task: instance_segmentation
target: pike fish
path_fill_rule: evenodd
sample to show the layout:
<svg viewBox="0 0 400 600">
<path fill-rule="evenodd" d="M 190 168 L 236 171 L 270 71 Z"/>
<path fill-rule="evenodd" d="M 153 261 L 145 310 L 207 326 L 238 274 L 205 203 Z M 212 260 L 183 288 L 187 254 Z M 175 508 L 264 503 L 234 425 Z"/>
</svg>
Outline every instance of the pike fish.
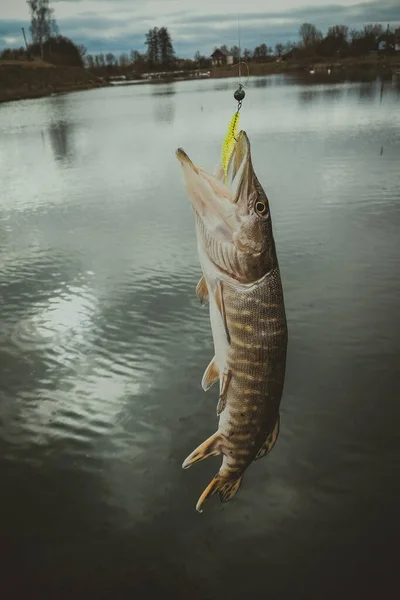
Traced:
<svg viewBox="0 0 400 600">
<path fill-rule="evenodd" d="M 287 342 L 287 328 L 283 292 L 273 233 L 268 199 L 253 170 L 249 139 L 244 131 L 240 131 L 226 169 L 219 167 L 213 176 L 192 162 L 182 148 L 175 152 L 181 164 L 186 188 L 194 214 L 199 258 L 203 274 L 195 290 L 202 304 L 209 303 L 210 318 L 215 354 L 203 375 L 202 386 L 205 391 L 219 380 L 218 430 L 187 457 L 182 466 L 186 468 L 210 456 L 222 455 L 223 459 L 219 471 L 199 498 L 196 508 L 201 513 L 204 502 L 213 494 L 219 494 L 221 501 L 229 501 L 239 490 L 245 471 L 252 462 L 268 454 L 278 439 L 280 418 L 279 412 L 285 377 Z"/>
</svg>

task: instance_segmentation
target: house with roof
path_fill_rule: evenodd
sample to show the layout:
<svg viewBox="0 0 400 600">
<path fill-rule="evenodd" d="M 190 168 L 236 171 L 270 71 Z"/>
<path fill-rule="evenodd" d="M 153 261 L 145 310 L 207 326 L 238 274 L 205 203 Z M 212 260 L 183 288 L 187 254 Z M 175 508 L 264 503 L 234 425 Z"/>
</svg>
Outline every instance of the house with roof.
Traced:
<svg viewBox="0 0 400 600">
<path fill-rule="evenodd" d="M 233 64 L 234 60 L 234 56 L 229 52 L 221 48 L 217 48 L 211 55 L 212 62 L 212 66 L 228 66 Z"/>
</svg>

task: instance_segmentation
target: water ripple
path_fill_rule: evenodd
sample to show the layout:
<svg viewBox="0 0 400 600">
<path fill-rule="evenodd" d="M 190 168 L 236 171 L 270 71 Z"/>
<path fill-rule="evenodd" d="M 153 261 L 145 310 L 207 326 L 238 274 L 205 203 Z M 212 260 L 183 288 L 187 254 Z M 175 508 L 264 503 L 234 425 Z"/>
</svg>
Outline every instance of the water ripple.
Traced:
<svg viewBox="0 0 400 600">
<path fill-rule="evenodd" d="M 249 582 L 236 576 L 232 587 L 221 574 L 233 571 L 251 573 L 255 597 L 262 597 L 266 583 L 256 575 L 266 570 L 272 597 L 323 597 L 325 581 L 337 581 L 368 550 L 376 566 L 382 547 L 381 532 L 395 530 L 384 515 L 397 513 L 396 472 L 399 340 L 396 329 L 399 300 L 398 265 L 400 126 L 397 92 L 389 88 L 381 106 L 376 82 L 307 82 L 301 76 L 289 85 L 287 76 L 254 79 L 243 118 L 251 139 L 255 168 L 270 200 L 289 325 L 289 353 L 279 441 L 270 458 L 249 469 L 238 501 L 225 505 L 211 501 L 206 520 L 198 518 L 193 508 L 200 493 L 216 472 L 217 462 L 210 460 L 182 473 L 182 460 L 216 429 L 217 389 L 204 394 L 199 382 L 214 352 L 207 309 L 202 309 L 194 292 L 200 273 L 192 215 L 174 150 L 182 145 L 198 164 L 210 169 L 218 162 L 226 119 L 224 99 L 235 80 L 176 83 L 166 89 L 143 85 L 6 105 L 1 108 L 0 279 L 0 460 L 5 539 L 24 541 L 24 555 L 45 582 L 49 576 L 84 581 L 88 573 L 109 574 L 108 588 L 115 590 L 132 570 L 132 556 L 140 572 L 152 563 L 165 584 L 163 565 L 178 575 L 171 595 L 181 595 L 182 563 L 188 571 L 188 578 L 201 583 L 199 597 L 245 596 Z M 298 580 L 275 568 L 275 564 L 300 565 Z M 369 545 L 376 529 L 379 552 Z M 321 575 L 321 586 L 313 596 L 316 573 Z M 11 572 L 20 571 L 20 552 Z M 241 544 L 240 565 L 233 549 Z M 163 549 L 172 548 L 166 564 Z M 27 550 L 29 540 L 34 540 L 34 551 Z M 335 565 L 334 578 L 326 565 Z M 379 486 L 372 482 L 379 472 Z"/>
</svg>

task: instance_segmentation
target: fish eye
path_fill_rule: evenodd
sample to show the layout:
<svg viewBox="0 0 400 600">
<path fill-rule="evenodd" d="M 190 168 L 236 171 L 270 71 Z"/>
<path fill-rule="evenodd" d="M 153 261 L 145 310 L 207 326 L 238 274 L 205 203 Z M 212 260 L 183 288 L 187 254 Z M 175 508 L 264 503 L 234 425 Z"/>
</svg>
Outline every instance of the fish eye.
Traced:
<svg viewBox="0 0 400 600">
<path fill-rule="evenodd" d="M 266 214 L 268 209 L 266 203 L 262 201 L 257 201 L 255 205 L 255 209 L 258 214 L 262 216 Z"/>
</svg>

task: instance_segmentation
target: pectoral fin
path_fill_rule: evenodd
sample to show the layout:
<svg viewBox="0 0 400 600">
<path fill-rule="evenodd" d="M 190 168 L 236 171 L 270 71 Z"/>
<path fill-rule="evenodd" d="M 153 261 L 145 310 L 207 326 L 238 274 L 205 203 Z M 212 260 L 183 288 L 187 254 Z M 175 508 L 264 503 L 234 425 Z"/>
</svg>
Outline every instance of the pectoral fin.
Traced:
<svg viewBox="0 0 400 600">
<path fill-rule="evenodd" d="M 280 420 L 279 414 L 274 427 L 274 428 L 268 437 L 266 441 L 261 447 L 256 456 L 254 460 L 258 460 L 266 455 L 271 451 L 275 444 L 277 440 L 279 434 Z"/>
<path fill-rule="evenodd" d="M 230 381 L 231 381 L 232 373 L 229 369 L 228 371 L 224 372 L 221 379 L 221 391 L 217 407 L 217 417 L 222 413 L 226 406 L 227 400 L 227 393 Z"/>
<path fill-rule="evenodd" d="M 218 281 L 217 282 L 215 293 L 215 298 L 217 307 L 221 315 L 227 337 L 228 342 L 230 345 L 230 336 L 228 328 L 225 309 L 223 293 L 223 286 L 222 282 Z"/>
<path fill-rule="evenodd" d="M 218 366 L 215 361 L 215 356 L 208 366 L 203 376 L 201 383 L 203 390 L 206 391 L 218 380 L 220 375 Z"/>
<path fill-rule="evenodd" d="M 204 276 L 202 276 L 198 283 L 196 287 L 196 293 L 200 301 L 202 306 L 203 306 L 208 303 L 209 298 L 209 294 L 206 282 Z"/>
</svg>

